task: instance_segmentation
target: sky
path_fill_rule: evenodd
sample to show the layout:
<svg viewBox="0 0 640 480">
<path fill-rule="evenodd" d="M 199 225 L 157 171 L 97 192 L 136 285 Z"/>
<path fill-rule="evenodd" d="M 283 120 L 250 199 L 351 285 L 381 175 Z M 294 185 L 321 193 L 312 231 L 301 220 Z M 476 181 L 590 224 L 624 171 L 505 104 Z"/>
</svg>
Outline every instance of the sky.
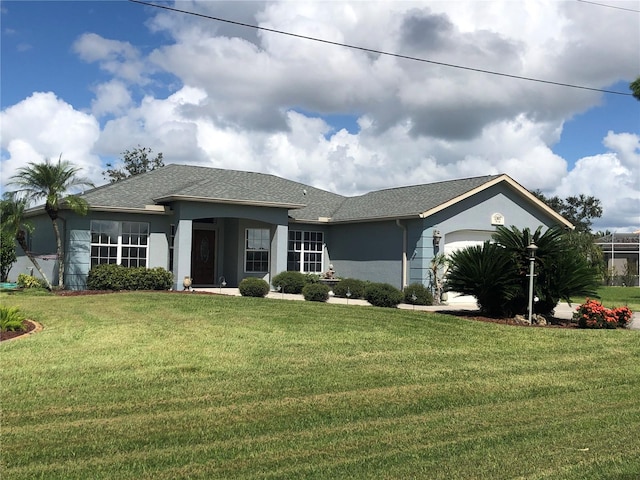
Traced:
<svg viewBox="0 0 640 480">
<path fill-rule="evenodd" d="M 640 1 L 602 0 L 599 4 L 579 0 L 497 1 L 319 1 L 305 2 L 199 1 L 155 2 L 160 5 L 200 14 L 191 15 L 125 1 L 0 1 L 0 178 L 3 192 L 15 170 L 32 162 L 61 157 L 82 168 L 82 174 L 98 185 L 106 183 L 103 173 L 107 163 L 119 164 L 123 151 L 145 146 L 163 155 L 165 162 L 270 173 L 344 195 L 357 195 L 373 190 L 505 172 L 529 190 L 539 190 L 548 196 L 592 195 L 601 200 L 604 212 L 592 229 L 626 232 L 640 230 L 640 102 L 630 96 L 629 84 L 640 74 Z M 263 30 L 277 30 L 368 49 L 363 51 Z M 516 76 L 618 92 L 622 95 L 512 78 Z M 209 19 L 206 15 L 262 27 L 256 29 Z M 510 76 L 481 73 L 470 69 L 486 70 Z"/>
</svg>

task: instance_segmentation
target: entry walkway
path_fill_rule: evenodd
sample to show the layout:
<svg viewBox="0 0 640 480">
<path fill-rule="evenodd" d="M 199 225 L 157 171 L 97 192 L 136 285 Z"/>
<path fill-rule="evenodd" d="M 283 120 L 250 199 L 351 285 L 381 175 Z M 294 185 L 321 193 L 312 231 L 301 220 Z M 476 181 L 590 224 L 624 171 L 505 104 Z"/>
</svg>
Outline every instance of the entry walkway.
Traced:
<svg viewBox="0 0 640 480">
<path fill-rule="evenodd" d="M 422 311 L 476 311 L 478 308 L 476 303 L 451 303 L 453 304 L 426 306 L 420 305 L 400 304 L 397 308 Z M 575 304 L 571 306 L 566 303 L 562 302 L 557 305 L 555 312 L 555 317 L 567 320 L 571 319 L 577 305 Z M 232 296 L 240 296 L 239 288 L 195 288 L 194 291 L 213 293 Z M 343 304 L 365 306 L 371 306 L 366 300 L 358 299 L 348 299 L 333 296 L 326 302 L 332 304 Z M 304 301 L 303 296 L 298 294 L 290 294 L 271 291 L 265 298 L 271 298 L 296 301 Z M 636 330 L 640 330 L 640 312 L 634 312 L 629 328 Z"/>
</svg>

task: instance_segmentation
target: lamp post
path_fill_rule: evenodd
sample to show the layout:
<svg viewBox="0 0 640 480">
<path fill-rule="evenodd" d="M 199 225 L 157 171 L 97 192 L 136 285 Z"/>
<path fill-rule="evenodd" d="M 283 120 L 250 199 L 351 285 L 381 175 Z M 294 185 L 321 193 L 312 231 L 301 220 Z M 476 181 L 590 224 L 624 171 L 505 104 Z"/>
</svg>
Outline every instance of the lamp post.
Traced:
<svg viewBox="0 0 640 480">
<path fill-rule="evenodd" d="M 533 305 L 534 290 L 535 262 L 535 258 L 536 252 L 538 248 L 532 240 L 530 245 L 526 248 L 529 253 L 530 270 L 529 275 L 529 287 L 528 310 L 528 321 L 530 325 L 532 323 Z"/>
</svg>

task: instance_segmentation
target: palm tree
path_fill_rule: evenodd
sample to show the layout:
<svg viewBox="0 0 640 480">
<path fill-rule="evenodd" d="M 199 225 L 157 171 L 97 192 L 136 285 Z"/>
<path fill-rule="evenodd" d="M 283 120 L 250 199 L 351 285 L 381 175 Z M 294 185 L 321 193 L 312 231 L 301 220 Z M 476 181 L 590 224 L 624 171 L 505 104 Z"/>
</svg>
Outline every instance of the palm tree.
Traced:
<svg viewBox="0 0 640 480">
<path fill-rule="evenodd" d="M 59 212 L 61 208 L 69 209 L 79 214 L 86 214 L 88 210 L 88 205 L 85 200 L 77 196 L 68 194 L 69 190 L 78 187 L 94 187 L 93 183 L 88 179 L 77 175 L 81 169 L 60 157 L 56 164 L 47 159 L 41 163 L 30 162 L 28 166 L 20 168 L 12 178 L 10 184 L 18 187 L 18 193 L 33 201 L 45 200 L 45 210 L 51 220 L 57 245 L 58 273 L 58 288 L 64 288 L 64 250 L 61 235 L 58 224 Z"/>
<path fill-rule="evenodd" d="M 25 221 L 24 212 L 28 201 L 24 198 L 18 198 L 14 192 L 6 192 L 3 198 L 0 202 L 1 227 L 2 231 L 7 233 L 14 238 L 45 281 L 48 289 L 51 290 L 52 286 L 37 260 L 29 249 L 26 239 L 26 233 L 33 231 L 33 226 L 29 223 Z"/>
</svg>

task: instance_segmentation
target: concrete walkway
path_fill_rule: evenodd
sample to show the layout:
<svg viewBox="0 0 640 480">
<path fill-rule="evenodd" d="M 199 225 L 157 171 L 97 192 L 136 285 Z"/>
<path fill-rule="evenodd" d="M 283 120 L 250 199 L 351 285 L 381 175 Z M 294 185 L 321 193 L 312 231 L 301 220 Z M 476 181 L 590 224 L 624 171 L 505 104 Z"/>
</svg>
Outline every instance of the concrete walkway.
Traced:
<svg viewBox="0 0 640 480">
<path fill-rule="evenodd" d="M 420 305 L 400 304 L 397 308 L 422 311 L 476 311 L 478 308 L 476 303 L 453 303 L 445 305 L 424 306 Z M 578 304 L 570 305 L 561 301 L 557 306 L 555 310 L 555 317 L 566 320 L 571 319 Z M 239 288 L 195 288 L 194 291 L 213 293 L 232 296 L 240 296 Z M 360 299 L 348 299 L 331 296 L 327 302 L 331 304 L 343 304 L 365 306 L 371 306 L 367 301 Z M 265 298 L 271 298 L 296 301 L 304 301 L 303 296 L 298 294 L 289 294 L 272 291 Z M 640 312 L 634 312 L 629 328 L 635 330 L 640 330 Z"/>
</svg>

